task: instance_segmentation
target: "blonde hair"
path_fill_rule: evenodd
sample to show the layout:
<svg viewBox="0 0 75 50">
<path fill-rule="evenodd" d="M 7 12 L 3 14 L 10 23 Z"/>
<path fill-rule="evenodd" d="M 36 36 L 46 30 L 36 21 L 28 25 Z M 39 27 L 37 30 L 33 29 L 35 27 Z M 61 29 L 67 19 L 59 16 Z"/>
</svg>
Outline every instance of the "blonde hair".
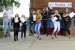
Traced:
<svg viewBox="0 0 75 50">
<path fill-rule="evenodd" d="M 25 19 L 25 15 L 23 13 L 21 17 L 24 17 Z"/>
</svg>

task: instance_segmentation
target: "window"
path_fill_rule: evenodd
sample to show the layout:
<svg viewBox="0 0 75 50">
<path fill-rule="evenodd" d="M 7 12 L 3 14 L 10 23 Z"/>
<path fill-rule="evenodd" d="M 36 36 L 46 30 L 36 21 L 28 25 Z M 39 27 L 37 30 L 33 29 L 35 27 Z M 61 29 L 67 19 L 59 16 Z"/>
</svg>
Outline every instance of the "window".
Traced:
<svg viewBox="0 0 75 50">
<path fill-rule="evenodd" d="M 3 20 L 4 19 L 0 18 L 0 25 L 3 25 Z"/>
</svg>

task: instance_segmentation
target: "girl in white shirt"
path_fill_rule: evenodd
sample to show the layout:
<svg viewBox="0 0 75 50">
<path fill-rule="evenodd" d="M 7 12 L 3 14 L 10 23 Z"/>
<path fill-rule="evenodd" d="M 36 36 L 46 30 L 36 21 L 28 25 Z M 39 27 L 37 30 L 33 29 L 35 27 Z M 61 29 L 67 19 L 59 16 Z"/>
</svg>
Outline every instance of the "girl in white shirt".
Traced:
<svg viewBox="0 0 75 50">
<path fill-rule="evenodd" d="M 21 38 L 23 38 L 23 32 L 24 34 L 24 38 L 26 38 L 26 23 L 25 16 L 24 13 L 20 19 L 22 24 L 21 29 Z"/>
</svg>

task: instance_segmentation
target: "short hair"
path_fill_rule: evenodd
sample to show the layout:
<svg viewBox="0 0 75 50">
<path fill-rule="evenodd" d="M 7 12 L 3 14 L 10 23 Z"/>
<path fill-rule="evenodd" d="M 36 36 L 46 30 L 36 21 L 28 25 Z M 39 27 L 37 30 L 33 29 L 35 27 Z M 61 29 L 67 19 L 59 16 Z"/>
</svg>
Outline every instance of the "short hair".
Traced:
<svg viewBox="0 0 75 50">
<path fill-rule="evenodd" d="M 9 7 L 9 5 L 6 5 L 5 8 Z"/>
</svg>

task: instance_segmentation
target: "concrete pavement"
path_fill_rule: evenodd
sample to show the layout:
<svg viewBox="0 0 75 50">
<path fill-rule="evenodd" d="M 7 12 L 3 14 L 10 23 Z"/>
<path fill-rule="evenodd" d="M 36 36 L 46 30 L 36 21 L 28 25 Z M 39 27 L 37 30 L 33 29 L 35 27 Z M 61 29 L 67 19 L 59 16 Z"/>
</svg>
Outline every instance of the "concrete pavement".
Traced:
<svg viewBox="0 0 75 50">
<path fill-rule="evenodd" d="M 75 50 L 75 37 L 72 37 L 70 40 L 68 37 L 62 36 L 58 36 L 58 38 L 51 39 L 51 36 L 47 37 L 44 35 L 42 36 L 42 40 L 37 40 L 39 39 L 35 40 L 34 44 L 27 50 Z"/>
<path fill-rule="evenodd" d="M 58 38 L 51 39 L 51 36 L 46 37 L 45 35 L 41 35 L 42 40 L 40 40 L 35 37 L 37 37 L 36 33 L 34 36 L 28 36 L 28 32 L 27 35 L 27 36 L 26 40 L 21 41 L 21 37 L 20 39 L 21 35 L 20 37 L 21 33 L 19 33 L 19 40 L 15 42 L 13 38 L 13 32 L 11 32 L 11 38 L 7 37 L 9 38 L 1 38 L 0 41 L 0 50 L 75 50 L 75 37 L 72 37 L 70 40 L 68 37 L 62 36 L 58 36 Z"/>
<path fill-rule="evenodd" d="M 13 35 L 14 35 L 12 31 L 11 34 L 11 38 L 7 37 L 8 38 L 1 38 L 0 41 L 0 50 L 27 50 L 31 45 L 34 40 L 34 37 L 32 36 L 28 36 L 28 35 L 27 33 L 27 38 L 24 40 L 25 39 L 21 39 L 21 33 L 19 33 L 19 40 L 15 42 L 14 39 Z"/>
</svg>

